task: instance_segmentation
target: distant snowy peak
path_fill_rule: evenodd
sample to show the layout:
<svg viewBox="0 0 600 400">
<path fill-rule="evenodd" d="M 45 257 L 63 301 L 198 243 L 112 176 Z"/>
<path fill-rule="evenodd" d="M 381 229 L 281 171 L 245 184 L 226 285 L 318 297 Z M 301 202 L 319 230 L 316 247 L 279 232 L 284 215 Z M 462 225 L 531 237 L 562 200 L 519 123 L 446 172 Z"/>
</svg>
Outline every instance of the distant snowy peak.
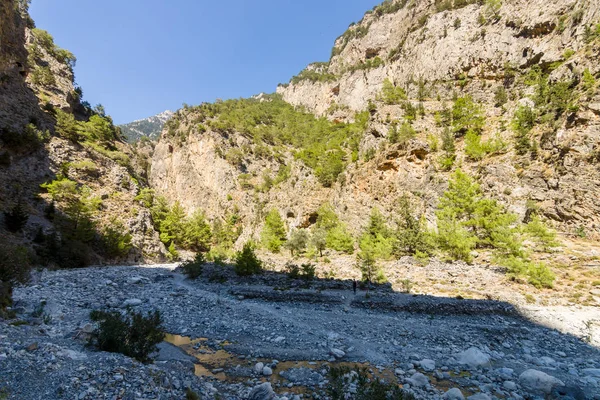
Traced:
<svg viewBox="0 0 600 400">
<path fill-rule="evenodd" d="M 126 124 L 120 125 L 123 134 L 126 138 L 128 142 L 133 143 L 138 141 L 145 137 L 154 140 L 158 139 L 165 124 L 174 114 L 174 111 L 167 110 L 159 114 L 147 118 L 134 121 Z"/>
</svg>

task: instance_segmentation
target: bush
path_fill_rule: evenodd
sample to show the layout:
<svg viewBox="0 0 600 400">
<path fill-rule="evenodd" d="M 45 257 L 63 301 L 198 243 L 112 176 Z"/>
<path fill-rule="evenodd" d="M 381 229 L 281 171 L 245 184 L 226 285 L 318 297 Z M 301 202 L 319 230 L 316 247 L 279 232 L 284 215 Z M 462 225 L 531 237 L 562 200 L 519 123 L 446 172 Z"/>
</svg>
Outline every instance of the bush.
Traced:
<svg viewBox="0 0 600 400">
<path fill-rule="evenodd" d="M 387 77 L 383 83 L 382 91 L 380 96 L 380 100 L 389 105 L 396 105 L 401 104 L 402 101 L 407 100 L 407 96 L 405 91 L 400 87 L 396 87 Z"/>
<path fill-rule="evenodd" d="M 552 288 L 555 278 L 554 274 L 545 264 L 541 263 L 534 263 L 529 266 L 527 273 L 528 277 L 528 282 L 532 285 L 538 288 Z"/>
<path fill-rule="evenodd" d="M 205 257 L 203 253 L 197 253 L 194 259 L 182 263 L 181 267 L 184 274 L 190 279 L 196 279 L 202 275 L 203 268 L 206 263 Z"/>
<path fill-rule="evenodd" d="M 530 221 L 525 225 L 524 230 L 536 243 L 538 247 L 543 251 L 547 251 L 551 248 L 559 245 L 557 238 L 556 232 L 550 229 L 546 226 L 538 215 L 533 215 Z"/>
<path fill-rule="evenodd" d="M 156 345 L 164 339 L 165 334 L 162 324 L 162 320 L 159 311 L 149 312 L 145 318 L 142 313 L 140 313 L 130 310 L 124 315 L 118 312 L 108 312 L 95 310 L 90 313 L 91 320 L 97 322 L 98 326 L 94 332 L 90 341 L 95 344 L 101 351 L 116 352 L 136 359 L 141 362 L 146 362 L 150 361 L 150 355 L 157 350 Z"/>
<path fill-rule="evenodd" d="M 345 366 L 339 367 L 331 367 L 329 371 L 327 391 L 332 400 L 414 400 L 414 396 L 393 383 L 386 383 L 375 377 L 371 378 L 365 368 L 359 368 L 351 369 Z"/>
<path fill-rule="evenodd" d="M 515 150 L 519 155 L 525 155 L 531 148 L 530 132 L 535 125 L 536 117 L 534 110 L 525 106 L 520 106 L 515 112 L 513 120 L 511 125 L 514 132 Z"/>
<path fill-rule="evenodd" d="M 397 222 L 397 229 L 394 233 L 395 239 L 393 243 L 393 253 L 397 256 L 409 255 L 413 256 L 420 253 L 429 254 L 433 251 L 433 245 L 430 239 L 430 235 L 427 231 L 422 218 L 418 218 L 413 215 L 413 211 L 407 196 L 403 196 L 399 199 L 398 208 L 399 219 Z"/>
<path fill-rule="evenodd" d="M 262 262 L 255 253 L 254 246 L 249 242 L 244 245 L 242 251 L 237 252 L 235 259 L 235 264 L 234 268 L 235 272 L 238 276 L 248 276 L 260 273 L 262 270 Z"/>
<path fill-rule="evenodd" d="M 305 251 L 309 241 L 309 237 L 307 231 L 304 229 L 296 229 L 291 232 L 289 240 L 283 245 L 290 250 L 292 257 L 296 254 L 300 254 Z"/>
<path fill-rule="evenodd" d="M 481 107 L 476 103 L 473 100 L 470 96 L 466 96 L 457 99 L 454 103 L 452 110 L 452 125 L 456 133 L 463 134 L 470 130 L 480 134 L 485 121 Z"/>
<path fill-rule="evenodd" d="M 397 143 L 403 145 L 411 139 L 415 137 L 416 133 L 413 127 L 407 122 L 403 122 L 399 128 L 396 122 L 391 125 L 388 134 L 388 140 L 393 144 Z"/>
<path fill-rule="evenodd" d="M 110 258 L 124 257 L 128 254 L 132 247 L 132 235 L 126 232 L 126 229 L 122 223 L 113 219 L 109 225 L 105 227 L 102 233 L 102 241 L 105 253 Z"/>
<path fill-rule="evenodd" d="M 284 223 L 278 210 L 274 209 L 271 209 L 265 219 L 265 223 L 261 235 L 262 244 L 270 251 L 276 253 L 280 251 L 282 245 L 286 239 L 286 231 Z"/>
<path fill-rule="evenodd" d="M 12 232 L 17 232 L 21 230 L 25 226 L 27 222 L 29 217 L 23 208 L 20 201 L 19 203 L 9 211 L 4 211 L 5 225 L 8 230 Z"/>
</svg>

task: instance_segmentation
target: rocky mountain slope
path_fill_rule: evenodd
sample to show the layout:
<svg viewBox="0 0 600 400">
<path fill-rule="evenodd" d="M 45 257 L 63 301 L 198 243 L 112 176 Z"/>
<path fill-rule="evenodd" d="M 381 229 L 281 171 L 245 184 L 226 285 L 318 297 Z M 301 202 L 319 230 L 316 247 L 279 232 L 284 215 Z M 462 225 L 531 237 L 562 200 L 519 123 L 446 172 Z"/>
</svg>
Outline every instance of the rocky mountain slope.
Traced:
<svg viewBox="0 0 600 400">
<path fill-rule="evenodd" d="M 389 1 L 369 12 L 336 41 L 330 62 L 313 64 L 276 91 L 285 102 L 328 119 L 334 126 L 355 122 L 357 113 L 368 109 L 368 120 L 361 133 L 342 145 L 339 157 L 342 172 L 324 186 L 319 180 L 316 164 L 311 167 L 298 154 L 307 148 L 285 139 L 256 138 L 250 130 L 239 132 L 239 127 L 218 125 L 231 116 L 227 104 L 208 112 L 195 107 L 179 110 L 162 135 L 152 159 L 150 183 L 172 202 L 179 201 L 188 211 L 201 208 L 212 218 L 222 217 L 235 206 L 244 221 L 243 240 L 259 232 L 265 209 L 277 208 L 290 227 L 310 227 L 318 207 L 328 200 L 354 233 L 361 230 L 372 207 L 378 207 L 386 215 L 393 215 L 397 199 L 407 192 L 433 225 L 438 196 L 446 189 L 450 171 L 459 167 L 477 178 L 486 194 L 498 200 L 523 219 L 534 204 L 554 227 L 568 235 L 578 233 L 593 236 L 598 234 L 600 182 L 597 178 L 600 140 L 597 81 L 600 71 L 595 60 L 598 50 L 598 3 L 594 1 L 555 0 L 550 2 Z M 448 150 L 442 149 L 445 129 L 452 130 L 455 152 L 447 166 Z M 467 120 L 474 115 L 480 121 L 474 129 Z M 266 190 L 262 189 L 265 180 L 279 182 Z M 532 122 L 523 124 L 523 114 L 531 115 Z M 527 146 L 519 146 L 518 131 Z M 276 180 L 279 171 L 288 179 Z M 254 102 L 270 101 L 263 96 Z M 270 122 L 256 121 L 256 127 Z"/>
<path fill-rule="evenodd" d="M 74 86 L 73 66 L 76 60 L 73 54 L 57 46 L 48 32 L 37 28 L 27 13 L 27 2 L 1 0 L 0 5 L 1 16 L 0 89 L 0 156 L 2 163 L 0 170 L 0 205 L 7 228 L 9 215 L 25 215 L 24 222 L 2 232 L 2 242 L 35 249 L 32 261 L 43 264 L 66 264 L 77 266 L 119 259 L 133 261 L 161 259 L 165 251 L 154 228 L 148 211 L 133 199 L 145 184 L 145 172 L 137 163 L 138 156 L 122 141 L 119 131 L 101 108 L 93 108 L 81 101 L 82 91 Z M 64 249 L 59 261 L 51 246 L 58 246 Z M 2 247 L 3 254 L 12 250 Z"/>
<path fill-rule="evenodd" d="M 123 135 L 129 143 L 133 143 L 145 138 L 152 140 L 158 139 L 167 120 L 173 116 L 173 111 L 168 110 L 159 114 L 143 119 L 138 120 L 125 124 L 119 125 Z"/>
</svg>

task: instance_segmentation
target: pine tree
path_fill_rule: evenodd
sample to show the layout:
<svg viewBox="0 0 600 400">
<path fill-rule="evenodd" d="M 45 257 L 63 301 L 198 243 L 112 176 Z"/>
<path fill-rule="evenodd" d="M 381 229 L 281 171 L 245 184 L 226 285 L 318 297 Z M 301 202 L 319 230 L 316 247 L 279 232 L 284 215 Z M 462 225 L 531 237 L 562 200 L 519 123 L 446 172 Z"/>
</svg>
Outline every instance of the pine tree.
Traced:
<svg viewBox="0 0 600 400">
<path fill-rule="evenodd" d="M 16 232 L 20 230 L 24 227 L 27 222 L 29 217 L 23 208 L 21 202 L 18 202 L 15 207 L 14 207 L 9 211 L 4 212 L 5 221 L 5 225 L 8 230 L 12 232 Z"/>
<path fill-rule="evenodd" d="M 271 251 L 276 253 L 280 251 L 282 245 L 286 239 L 286 231 L 285 226 L 280 214 L 276 209 L 272 209 L 266 216 L 265 223 L 261 235 L 261 240 L 264 246 Z"/>
<path fill-rule="evenodd" d="M 301 253 L 306 249 L 309 239 L 307 231 L 304 229 L 296 229 L 291 232 L 289 240 L 283 245 L 290 250 L 292 257 L 294 256 L 294 251 L 297 255 Z"/>
<path fill-rule="evenodd" d="M 408 197 L 404 195 L 398 200 L 398 209 L 399 219 L 397 222 L 397 228 L 395 234 L 395 239 L 393 249 L 394 254 L 398 257 L 405 255 L 409 255 L 413 256 L 420 253 L 430 254 L 433 247 L 429 240 L 429 235 L 421 219 L 414 216 Z"/>
</svg>

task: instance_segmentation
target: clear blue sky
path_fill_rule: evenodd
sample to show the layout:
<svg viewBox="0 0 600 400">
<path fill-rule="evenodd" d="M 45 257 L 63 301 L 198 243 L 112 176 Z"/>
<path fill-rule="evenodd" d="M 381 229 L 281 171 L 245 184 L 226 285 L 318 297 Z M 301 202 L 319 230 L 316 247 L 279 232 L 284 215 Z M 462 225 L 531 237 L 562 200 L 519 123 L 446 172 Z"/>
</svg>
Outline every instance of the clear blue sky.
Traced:
<svg viewBox="0 0 600 400">
<path fill-rule="evenodd" d="M 84 98 L 93 105 L 101 103 L 118 124 L 153 115 L 168 109 L 176 110 L 184 103 L 193 105 L 217 99 L 246 97 L 262 92 L 274 92 L 278 83 L 287 81 L 312 61 L 328 61 L 333 41 L 346 30 L 350 23 L 361 19 L 365 12 L 382 0 L 240 0 L 218 1 L 192 0 L 33 0 L 30 12 L 38 28 L 49 30 L 58 45 L 73 52 L 77 56 L 76 81 L 83 88 Z"/>
</svg>

